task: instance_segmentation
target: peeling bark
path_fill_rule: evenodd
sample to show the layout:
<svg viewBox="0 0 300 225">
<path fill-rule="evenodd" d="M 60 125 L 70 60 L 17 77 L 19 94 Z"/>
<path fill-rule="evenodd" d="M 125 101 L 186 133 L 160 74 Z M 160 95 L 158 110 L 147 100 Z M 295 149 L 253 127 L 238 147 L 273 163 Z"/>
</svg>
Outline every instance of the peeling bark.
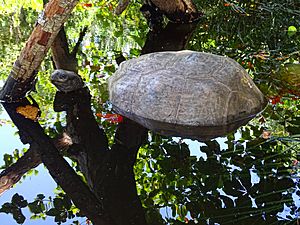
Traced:
<svg viewBox="0 0 300 225">
<path fill-rule="evenodd" d="M 19 57 L 14 64 L 9 76 L 3 88 L 0 93 L 0 99 L 9 102 L 15 101 L 25 96 L 27 92 L 31 89 L 36 75 L 36 72 L 52 44 L 61 27 L 69 16 L 72 10 L 77 4 L 78 0 L 72 0 L 68 1 L 64 0 L 52 0 L 45 6 L 44 10 L 41 14 L 33 31 Z"/>
</svg>

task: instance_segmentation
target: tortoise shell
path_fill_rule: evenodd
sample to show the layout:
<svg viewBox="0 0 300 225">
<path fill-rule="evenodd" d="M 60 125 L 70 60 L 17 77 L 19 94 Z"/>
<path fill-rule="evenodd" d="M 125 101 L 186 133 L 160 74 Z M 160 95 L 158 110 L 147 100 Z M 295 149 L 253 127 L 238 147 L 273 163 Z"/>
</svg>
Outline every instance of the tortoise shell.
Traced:
<svg viewBox="0 0 300 225">
<path fill-rule="evenodd" d="M 198 139 L 208 139 L 223 135 L 233 130 L 246 123 L 265 107 L 267 102 L 264 96 L 256 86 L 246 71 L 237 62 L 230 58 L 212 54 L 184 50 L 186 51 L 151 53 L 123 62 L 114 75 L 109 78 L 109 92 L 110 100 L 116 112 L 129 118 L 139 123 L 149 129 L 165 135 L 186 137 Z"/>
</svg>

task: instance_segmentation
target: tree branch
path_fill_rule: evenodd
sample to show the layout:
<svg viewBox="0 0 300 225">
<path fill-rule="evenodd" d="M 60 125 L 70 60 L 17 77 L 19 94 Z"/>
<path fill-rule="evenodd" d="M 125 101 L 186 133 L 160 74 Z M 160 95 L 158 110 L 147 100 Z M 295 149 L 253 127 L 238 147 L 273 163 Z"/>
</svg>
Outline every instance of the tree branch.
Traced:
<svg viewBox="0 0 300 225">
<path fill-rule="evenodd" d="M 80 31 L 79 37 L 76 43 L 76 44 L 73 49 L 71 55 L 75 56 L 77 53 L 79 49 L 80 44 L 81 44 L 86 33 L 88 29 L 87 25 L 86 28 L 85 26 L 81 32 Z"/>
<path fill-rule="evenodd" d="M 13 164 L 4 170 L 0 173 L 0 195 L 9 189 L 19 181 L 23 175 L 27 173 L 30 170 L 38 166 L 42 163 L 42 162 L 37 145 L 31 145 L 29 149 Z M 67 143 L 63 139 L 67 138 L 65 137 L 60 137 L 58 138 L 53 140 L 53 143 L 56 148 L 61 152 L 67 149 L 68 147 L 68 152 L 75 152 L 74 147 L 73 145 L 69 146 L 69 143 Z"/>
<path fill-rule="evenodd" d="M 65 31 L 63 26 L 62 27 L 55 39 L 51 47 L 53 60 L 54 62 L 54 67 L 57 69 L 63 69 L 71 71 L 77 72 L 78 68 L 77 59 L 76 60 L 76 55 L 72 55 L 69 53 L 69 49 Z"/>
<path fill-rule="evenodd" d="M 69 16 L 72 10 L 77 4 L 78 0 L 71 0 L 67 1 L 63 0 L 51 0 L 45 7 L 37 22 L 37 24 L 27 42 L 19 57 L 14 64 L 11 72 L 3 88 L 0 93 L 0 100 L 11 101 L 15 101 L 25 96 L 26 93 L 32 88 L 32 84 L 35 78 L 37 70 L 52 44 L 62 25 Z"/>
<path fill-rule="evenodd" d="M 53 59 L 55 66 L 56 69 L 62 69 L 72 71 L 77 73 L 78 69 L 78 62 L 76 58 L 76 55 L 87 31 L 88 27 L 84 27 L 82 31 L 80 32 L 78 40 L 71 53 L 70 53 L 65 31 L 63 26 L 54 41 L 51 47 Z"/>
<path fill-rule="evenodd" d="M 22 176 L 30 170 L 38 166 L 41 162 L 41 160 L 36 145 L 32 145 L 28 150 L 23 156 L 18 159 L 18 161 L 0 173 L 0 195 L 4 192 L 9 189 L 20 180 Z"/>
</svg>

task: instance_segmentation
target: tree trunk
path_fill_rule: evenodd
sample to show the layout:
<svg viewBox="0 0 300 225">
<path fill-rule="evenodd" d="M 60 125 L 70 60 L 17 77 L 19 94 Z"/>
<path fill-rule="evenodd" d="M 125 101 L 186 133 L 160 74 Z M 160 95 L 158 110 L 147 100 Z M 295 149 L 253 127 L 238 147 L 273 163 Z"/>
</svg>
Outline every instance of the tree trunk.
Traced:
<svg viewBox="0 0 300 225">
<path fill-rule="evenodd" d="M 67 1 L 63 0 L 51 0 L 45 7 L 43 12 L 40 16 L 34 29 L 19 57 L 14 64 L 9 76 L 3 88 L 0 93 L 0 99 L 9 102 L 15 101 L 25 96 L 28 91 L 32 88 L 38 68 L 46 55 L 60 29 L 69 16 L 72 10 L 76 5 L 79 0 L 71 0 Z"/>
</svg>

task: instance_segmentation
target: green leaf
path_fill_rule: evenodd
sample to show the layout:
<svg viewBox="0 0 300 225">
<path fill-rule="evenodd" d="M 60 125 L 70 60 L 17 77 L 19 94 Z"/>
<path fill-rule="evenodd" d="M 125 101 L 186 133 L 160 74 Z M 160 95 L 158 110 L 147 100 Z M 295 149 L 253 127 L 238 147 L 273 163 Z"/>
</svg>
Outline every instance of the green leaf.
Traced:
<svg viewBox="0 0 300 225">
<path fill-rule="evenodd" d="M 44 194 L 38 194 L 37 197 L 37 199 L 42 200 L 46 197 L 45 196 Z"/>
<path fill-rule="evenodd" d="M 53 205 L 54 203 L 54 207 L 58 210 L 60 210 L 64 209 L 64 203 L 62 199 L 60 198 L 54 198 Z"/>
<path fill-rule="evenodd" d="M 185 220 L 184 219 L 187 214 L 187 210 L 185 205 L 182 205 L 178 206 L 178 211 L 177 212 L 181 220 Z"/>
<path fill-rule="evenodd" d="M 290 36 L 290 37 L 296 34 L 297 32 L 297 28 L 294 26 L 289 26 L 288 29 L 288 36 Z"/>
<path fill-rule="evenodd" d="M 72 203 L 70 199 L 67 195 L 65 195 L 62 200 L 63 202 L 64 207 L 68 210 L 70 210 L 72 206 Z"/>
<path fill-rule="evenodd" d="M 52 208 L 46 212 L 46 215 L 51 216 L 57 216 L 61 213 L 55 208 Z"/>
<path fill-rule="evenodd" d="M 15 219 L 18 224 L 20 224 L 24 223 L 25 219 L 26 219 L 21 210 L 20 209 L 18 210 L 14 210 L 13 214 L 13 218 Z"/>
<path fill-rule="evenodd" d="M 35 214 L 37 214 L 41 213 L 45 210 L 45 206 L 42 201 L 37 200 L 33 202 L 28 204 L 28 206 L 31 212 Z"/>
<path fill-rule="evenodd" d="M 140 55 L 141 51 L 142 50 L 132 48 L 131 50 L 130 48 L 130 55 L 136 56 Z"/>
<path fill-rule="evenodd" d="M 12 198 L 12 203 L 19 207 L 23 208 L 27 206 L 28 204 L 28 203 L 25 199 L 24 201 L 24 197 L 16 193 Z"/>
<path fill-rule="evenodd" d="M 13 157 L 12 156 L 8 154 L 4 154 L 3 158 L 5 163 L 6 168 L 7 167 L 13 163 Z"/>
<path fill-rule="evenodd" d="M 0 209 L 0 212 L 5 213 L 7 214 L 12 212 L 15 207 L 15 206 L 10 203 L 4 203 Z"/>
</svg>

